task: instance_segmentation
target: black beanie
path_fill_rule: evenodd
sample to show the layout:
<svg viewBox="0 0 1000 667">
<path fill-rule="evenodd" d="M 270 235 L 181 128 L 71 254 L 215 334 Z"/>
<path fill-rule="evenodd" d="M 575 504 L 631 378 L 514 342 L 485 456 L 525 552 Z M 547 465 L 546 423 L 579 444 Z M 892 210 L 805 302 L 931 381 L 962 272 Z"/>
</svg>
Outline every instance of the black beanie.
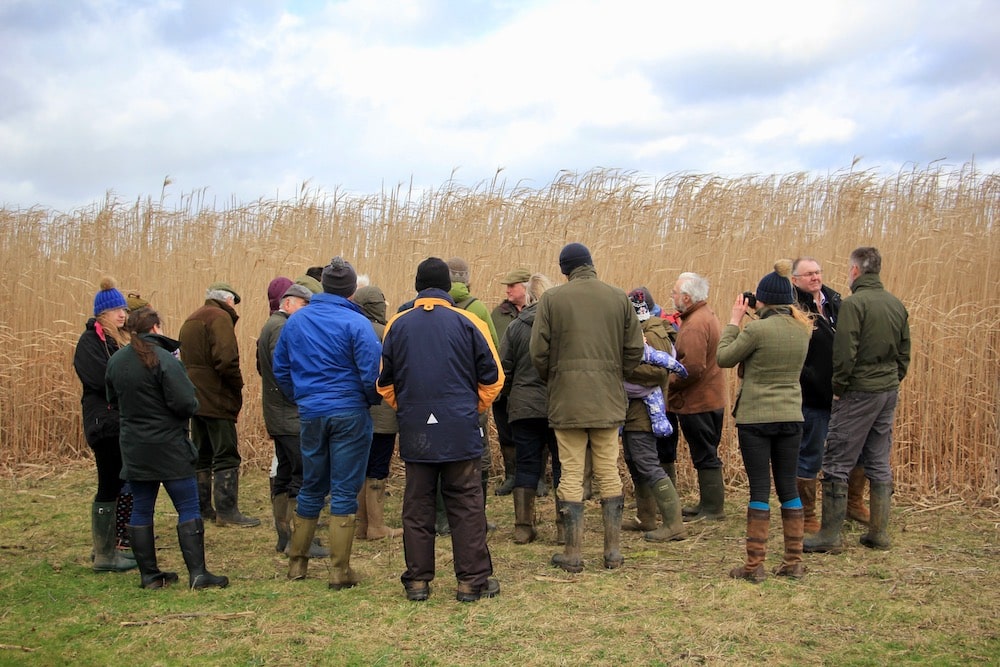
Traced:
<svg viewBox="0 0 1000 667">
<path fill-rule="evenodd" d="M 589 250 L 582 244 L 574 242 L 566 245 L 559 254 L 559 264 L 562 273 L 567 276 L 575 269 L 584 265 L 594 265 Z"/>
<path fill-rule="evenodd" d="M 419 292 L 431 288 L 435 288 L 447 292 L 450 290 L 452 282 L 448 264 L 439 258 L 431 257 L 424 260 L 418 265 L 415 280 L 415 289 Z"/>
<path fill-rule="evenodd" d="M 357 286 L 357 274 L 351 265 L 341 257 L 337 256 L 323 269 L 321 282 L 324 292 L 341 296 L 347 298 L 353 295 Z"/>
<path fill-rule="evenodd" d="M 758 301 L 768 305 L 786 305 L 795 303 L 795 296 L 793 287 L 789 277 L 791 273 L 792 262 L 786 259 L 775 262 L 774 271 L 764 276 L 758 284 L 755 295 Z"/>
</svg>

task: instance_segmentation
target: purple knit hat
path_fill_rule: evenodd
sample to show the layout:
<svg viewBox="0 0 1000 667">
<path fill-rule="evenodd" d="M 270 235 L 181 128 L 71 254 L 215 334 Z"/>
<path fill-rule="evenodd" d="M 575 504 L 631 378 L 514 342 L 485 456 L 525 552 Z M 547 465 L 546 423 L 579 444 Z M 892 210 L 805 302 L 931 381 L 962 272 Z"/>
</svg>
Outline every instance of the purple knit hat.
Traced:
<svg viewBox="0 0 1000 667">
<path fill-rule="evenodd" d="M 270 310 L 271 315 L 280 309 L 280 301 L 285 292 L 294 281 L 284 276 L 280 276 L 273 279 L 269 284 L 267 292 Z"/>
</svg>

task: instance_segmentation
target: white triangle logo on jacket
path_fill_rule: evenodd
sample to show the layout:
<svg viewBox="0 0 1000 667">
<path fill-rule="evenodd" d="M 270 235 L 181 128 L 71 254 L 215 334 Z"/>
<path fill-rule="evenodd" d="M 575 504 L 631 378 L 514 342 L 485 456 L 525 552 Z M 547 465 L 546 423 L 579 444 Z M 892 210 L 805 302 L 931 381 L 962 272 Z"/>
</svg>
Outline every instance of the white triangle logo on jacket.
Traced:
<svg viewBox="0 0 1000 667">
<path fill-rule="evenodd" d="M 439 423 L 435 416 L 431 413 L 426 423 L 429 424 L 435 424 Z"/>
</svg>

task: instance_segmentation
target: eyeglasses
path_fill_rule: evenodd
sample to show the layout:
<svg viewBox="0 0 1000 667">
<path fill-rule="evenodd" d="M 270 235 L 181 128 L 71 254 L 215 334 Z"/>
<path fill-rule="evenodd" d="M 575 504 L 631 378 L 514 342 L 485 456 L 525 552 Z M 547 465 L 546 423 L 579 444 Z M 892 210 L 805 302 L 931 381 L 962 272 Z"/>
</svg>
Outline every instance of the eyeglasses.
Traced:
<svg viewBox="0 0 1000 667">
<path fill-rule="evenodd" d="M 794 277 L 804 277 L 808 278 L 817 277 L 823 275 L 821 270 L 816 271 L 809 272 L 798 274 L 793 274 Z"/>
</svg>

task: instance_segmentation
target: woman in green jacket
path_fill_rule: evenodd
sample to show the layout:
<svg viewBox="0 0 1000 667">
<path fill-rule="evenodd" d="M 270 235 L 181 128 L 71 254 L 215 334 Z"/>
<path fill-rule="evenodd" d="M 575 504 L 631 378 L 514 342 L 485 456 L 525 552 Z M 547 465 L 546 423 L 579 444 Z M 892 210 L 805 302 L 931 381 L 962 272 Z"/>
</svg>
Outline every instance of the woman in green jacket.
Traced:
<svg viewBox="0 0 1000 667">
<path fill-rule="evenodd" d="M 173 354 L 179 347 L 178 342 L 163 335 L 158 312 L 145 306 L 129 314 L 125 329 L 131 334 L 131 343 L 109 359 L 105 382 L 108 402 L 119 406 L 121 426 L 120 441 L 124 476 L 132 486 L 134 498 L 131 520 L 128 529 L 141 576 L 141 588 L 161 588 L 178 581 L 177 573 L 160 571 L 157 563 L 153 525 L 153 515 L 160 484 L 164 486 L 178 514 L 177 533 L 180 546 L 190 577 L 190 589 L 228 586 L 228 577 L 213 575 L 204 568 L 204 531 L 194 467 L 198 452 L 188 436 L 188 421 L 198 408 L 195 390 L 182 364 Z"/>
<path fill-rule="evenodd" d="M 730 323 L 724 329 L 718 345 L 717 360 L 720 367 L 739 367 L 738 373 L 742 381 L 734 408 L 740 448 L 750 486 L 750 500 L 747 514 L 746 563 L 731 570 L 730 576 L 758 583 L 766 578 L 764 563 L 770 515 L 769 504 L 771 473 L 773 469 L 775 490 L 780 501 L 785 547 L 782 563 L 775 571 L 776 575 L 800 578 L 806 571 L 802 564 L 803 510 L 796 483 L 798 451 L 803 419 L 799 378 L 806 355 L 812 326 L 808 316 L 796 307 L 789 260 L 779 260 L 773 272 L 764 276 L 759 283 L 755 295 L 757 317 L 740 330 L 740 324 L 753 302 L 741 293 L 734 302 Z"/>
</svg>

